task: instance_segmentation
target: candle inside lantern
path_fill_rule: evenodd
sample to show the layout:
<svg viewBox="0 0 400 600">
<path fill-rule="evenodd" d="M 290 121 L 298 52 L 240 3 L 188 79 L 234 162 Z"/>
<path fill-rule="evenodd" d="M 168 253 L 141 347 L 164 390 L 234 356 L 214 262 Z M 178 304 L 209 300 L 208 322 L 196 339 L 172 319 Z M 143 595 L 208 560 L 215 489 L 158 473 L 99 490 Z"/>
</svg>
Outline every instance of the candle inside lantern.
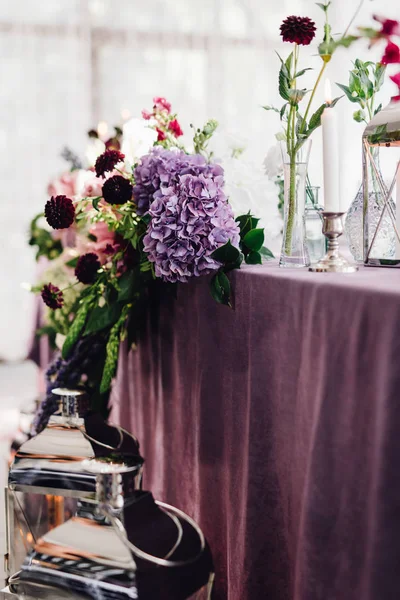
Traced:
<svg viewBox="0 0 400 600">
<path fill-rule="evenodd" d="M 338 123 L 336 111 L 331 105 L 332 101 L 332 96 L 330 82 L 327 78 L 325 85 L 325 97 L 327 106 L 323 112 L 321 119 L 323 142 L 323 164 L 324 186 L 324 208 L 326 212 L 340 212 L 340 188 L 339 165 L 339 152 Z"/>
</svg>

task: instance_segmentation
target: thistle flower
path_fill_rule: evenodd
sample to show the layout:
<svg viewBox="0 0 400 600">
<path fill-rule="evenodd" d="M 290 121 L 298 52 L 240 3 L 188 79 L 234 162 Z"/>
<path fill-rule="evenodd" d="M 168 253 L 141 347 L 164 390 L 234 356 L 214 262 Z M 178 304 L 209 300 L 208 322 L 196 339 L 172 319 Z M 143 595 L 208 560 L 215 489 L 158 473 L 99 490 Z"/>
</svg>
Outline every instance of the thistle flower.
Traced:
<svg viewBox="0 0 400 600">
<path fill-rule="evenodd" d="M 64 302 L 63 294 L 61 290 L 57 287 L 50 283 L 45 285 L 44 285 L 41 292 L 41 296 L 45 304 L 50 308 L 54 310 L 62 307 Z"/>
<path fill-rule="evenodd" d="M 112 172 L 117 164 L 125 159 L 125 155 L 117 150 L 108 149 L 97 158 L 95 165 L 96 176 L 105 178 L 105 172 Z"/>
<path fill-rule="evenodd" d="M 52 196 L 47 202 L 45 206 L 45 218 L 50 226 L 55 229 L 64 229 L 69 227 L 74 222 L 75 214 L 75 209 L 72 200 L 64 195 L 60 195 L 56 196 Z"/>
<path fill-rule="evenodd" d="M 101 265 L 98 257 L 96 253 L 91 252 L 80 256 L 77 264 L 75 270 L 75 275 L 80 282 L 84 284 L 92 284 L 96 280 L 97 276 L 97 272 Z"/>
<path fill-rule="evenodd" d="M 284 42 L 295 43 L 301 45 L 309 45 L 315 36 L 316 28 L 315 23 L 310 18 L 306 17 L 288 16 L 283 22 L 280 27 L 281 35 Z"/>
<path fill-rule="evenodd" d="M 115 205 L 119 205 L 125 203 L 132 198 L 132 193 L 133 189 L 132 185 L 129 180 L 119 175 L 117 175 L 107 179 L 102 188 L 102 194 L 105 201 L 110 204 Z"/>
</svg>

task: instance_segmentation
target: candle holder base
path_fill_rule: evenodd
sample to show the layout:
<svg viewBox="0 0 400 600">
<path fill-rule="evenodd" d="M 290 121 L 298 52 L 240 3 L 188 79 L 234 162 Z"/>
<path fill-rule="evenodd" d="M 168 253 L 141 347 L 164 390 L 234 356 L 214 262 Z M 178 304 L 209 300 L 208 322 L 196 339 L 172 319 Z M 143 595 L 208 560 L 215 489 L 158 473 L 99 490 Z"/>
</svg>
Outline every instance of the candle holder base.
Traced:
<svg viewBox="0 0 400 600">
<path fill-rule="evenodd" d="M 331 272 L 342 273 L 353 273 L 358 271 L 358 267 L 348 261 L 339 254 L 339 244 L 338 240 L 343 232 L 342 216 L 346 213 L 342 212 L 329 212 L 323 211 L 323 233 L 328 240 L 328 248 L 324 257 L 309 268 L 309 271 L 323 273 Z"/>
</svg>

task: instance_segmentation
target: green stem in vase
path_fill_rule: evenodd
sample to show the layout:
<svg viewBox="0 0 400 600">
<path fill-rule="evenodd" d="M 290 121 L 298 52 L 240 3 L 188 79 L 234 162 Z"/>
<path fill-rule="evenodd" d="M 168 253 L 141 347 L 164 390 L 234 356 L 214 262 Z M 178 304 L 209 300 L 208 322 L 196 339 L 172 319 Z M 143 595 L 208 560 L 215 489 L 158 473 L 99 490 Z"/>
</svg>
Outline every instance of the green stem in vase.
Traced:
<svg viewBox="0 0 400 600">
<path fill-rule="evenodd" d="M 294 222 L 296 203 L 296 155 L 292 154 L 290 157 L 290 170 L 289 189 L 289 193 L 286 222 L 285 250 L 286 253 L 289 257 L 292 253 L 292 238 Z"/>
</svg>

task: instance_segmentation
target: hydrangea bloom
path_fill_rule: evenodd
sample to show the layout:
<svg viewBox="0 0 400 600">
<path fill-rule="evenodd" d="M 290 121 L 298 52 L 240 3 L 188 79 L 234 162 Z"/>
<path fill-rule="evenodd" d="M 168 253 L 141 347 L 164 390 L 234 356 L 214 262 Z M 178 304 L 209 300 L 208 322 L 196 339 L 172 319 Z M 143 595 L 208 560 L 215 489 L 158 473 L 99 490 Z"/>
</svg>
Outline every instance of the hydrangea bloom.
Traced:
<svg viewBox="0 0 400 600">
<path fill-rule="evenodd" d="M 144 248 L 148 255 L 150 261 L 154 263 L 156 276 L 170 282 L 186 282 L 190 277 L 203 275 L 219 268 L 221 264 L 210 257 L 213 251 L 230 240 L 234 246 L 239 247 L 239 229 L 223 189 L 224 181 L 222 167 L 216 164 L 208 163 L 201 155 L 187 155 L 182 152 L 174 152 L 158 148 L 143 158 L 135 173 L 137 184 L 134 192 L 136 200 L 142 212 L 148 212 L 151 218 L 144 241 Z"/>
</svg>

